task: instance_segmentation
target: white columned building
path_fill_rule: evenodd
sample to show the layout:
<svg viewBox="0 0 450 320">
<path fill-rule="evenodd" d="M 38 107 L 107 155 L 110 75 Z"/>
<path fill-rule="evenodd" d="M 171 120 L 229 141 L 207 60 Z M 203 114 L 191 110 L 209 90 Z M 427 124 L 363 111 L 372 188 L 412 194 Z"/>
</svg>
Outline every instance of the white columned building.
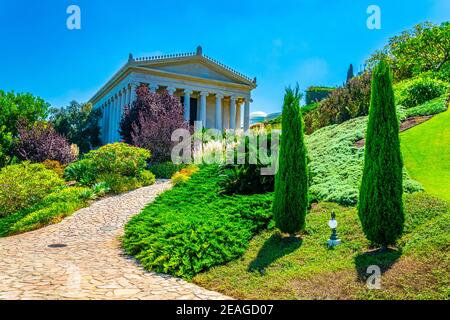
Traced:
<svg viewBox="0 0 450 320">
<path fill-rule="evenodd" d="M 194 121 L 202 121 L 203 127 L 222 130 L 229 129 L 249 129 L 251 95 L 251 91 L 256 88 L 256 78 L 252 79 L 203 54 L 202 47 L 197 47 L 197 52 L 140 58 L 135 58 L 130 54 L 128 61 L 94 96 L 90 101 L 96 108 L 101 108 L 103 112 L 103 117 L 100 122 L 102 139 L 104 144 L 120 141 L 119 126 L 124 107 L 131 104 L 136 98 L 136 88 L 141 84 L 148 85 L 151 92 L 159 92 L 166 89 L 170 94 L 180 97 L 184 110 L 184 120 L 193 124 Z"/>
</svg>

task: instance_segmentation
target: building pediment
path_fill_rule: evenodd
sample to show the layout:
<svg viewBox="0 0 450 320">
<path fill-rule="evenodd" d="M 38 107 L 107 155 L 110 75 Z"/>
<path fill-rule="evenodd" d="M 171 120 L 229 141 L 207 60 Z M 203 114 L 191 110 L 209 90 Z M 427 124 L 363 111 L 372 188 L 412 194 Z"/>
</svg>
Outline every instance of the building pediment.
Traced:
<svg viewBox="0 0 450 320">
<path fill-rule="evenodd" d="M 199 78 L 245 85 L 252 87 L 256 87 L 256 79 L 252 79 L 221 63 L 207 56 L 202 55 L 200 50 L 195 53 L 173 55 L 139 58 L 134 59 L 131 55 L 129 63 L 135 67 L 158 71 L 162 71 L 168 73 Z"/>
<path fill-rule="evenodd" d="M 147 75 L 195 84 L 206 85 L 211 85 L 224 88 L 232 88 L 243 91 L 250 91 L 256 87 L 256 78 L 252 79 L 237 71 L 207 56 L 202 54 L 202 48 L 198 47 L 197 52 L 189 53 L 167 55 L 135 58 L 130 54 L 128 61 L 95 95 L 90 101 L 95 103 L 109 92 L 119 83 L 131 74 L 137 75 L 142 74 Z"/>
<path fill-rule="evenodd" d="M 141 67 L 153 70 L 157 70 L 172 73 L 174 74 L 188 76 L 220 81 L 229 82 L 233 83 L 246 84 L 246 83 L 221 72 L 213 69 L 204 64 L 200 62 L 190 61 L 179 63 L 170 63 L 155 65 L 141 65 Z"/>
</svg>

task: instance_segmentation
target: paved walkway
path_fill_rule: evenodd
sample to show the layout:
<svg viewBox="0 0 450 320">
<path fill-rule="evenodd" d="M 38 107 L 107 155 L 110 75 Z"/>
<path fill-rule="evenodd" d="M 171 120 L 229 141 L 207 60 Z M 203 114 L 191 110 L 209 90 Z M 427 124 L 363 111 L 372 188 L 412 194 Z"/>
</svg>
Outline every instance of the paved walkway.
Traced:
<svg viewBox="0 0 450 320">
<path fill-rule="evenodd" d="M 124 255 L 118 237 L 123 234 L 123 227 L 130 217 L 140 212 L 145 205 L 150 202 L 160 193 L 170 187 L 169 182 L 159 182 L 152 186 L 143 188 L 124 194 L 95 202 L 89 207 L 80 210 L 60 223 L 28 233 L 6 238 L 0 238 L 0 299 L 226 299 L 226 297 L 173 277 L 145 271 L 131 258 Z M 62 243 L 63 247 L 51 247 Z"/>
</svg>

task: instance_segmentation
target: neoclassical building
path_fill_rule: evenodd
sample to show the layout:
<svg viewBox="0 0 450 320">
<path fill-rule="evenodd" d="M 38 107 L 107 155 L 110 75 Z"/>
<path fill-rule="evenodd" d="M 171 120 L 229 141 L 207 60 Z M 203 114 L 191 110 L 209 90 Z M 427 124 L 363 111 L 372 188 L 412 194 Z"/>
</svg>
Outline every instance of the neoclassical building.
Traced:
<svg viewBox="0 0 450 320">
<path fill-rule="evenodd" d="M 94 96 L 90 101 L 95 108 L 102 108 L 104 117 L 100 121 L 102 140 L 105 144 L 119 141 L 120 137 L 118 132 L 120 119 L 124 106 L 131 104 L 135 97 L 135 88 L 141 84 L 147 84 L 151 91 L 168 90 L 169 93 L 179 97 L 184 107 L 184 118 L 191 123 L 195 121 L 202 121 L 202 125 L 207 128 L 215 128 L 220 130 L 229 129 L 249 129 L 251 95 L 251 91 L 256 88 L 256 78 L 252 79 L 203 54 L 200 45 L 196 52 L 139 58 L 135 58 L 130 54 L 128 61 Z"/>
</svg>

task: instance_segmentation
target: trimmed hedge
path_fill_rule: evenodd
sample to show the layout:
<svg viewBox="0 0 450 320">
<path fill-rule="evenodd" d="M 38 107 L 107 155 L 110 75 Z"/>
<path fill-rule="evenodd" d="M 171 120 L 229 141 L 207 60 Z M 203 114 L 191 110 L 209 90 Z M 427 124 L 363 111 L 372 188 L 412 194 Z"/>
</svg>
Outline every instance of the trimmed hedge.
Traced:
<svg viewBox="0 0 450 320">
<path fill-rule="evenodd" d="M 199 272 L 235 259 L 244 253 L 247 248 L 249 240 L 257 233 L 267 227 L 272 216 L 271 207 L 273 193 L 244 196 L 237 195 L 231 196 L 225 196 L 220 194 L 218 166 L 205 166 L 185 183 L 176 186 L 172 189 L 161 195 L 138 215 L 133 217 L 126 226 L 123 244 L 127 253 L 136 257 L 146 269 L 170 274 L 182 278 L 189 279 Z"/>
</svg>

